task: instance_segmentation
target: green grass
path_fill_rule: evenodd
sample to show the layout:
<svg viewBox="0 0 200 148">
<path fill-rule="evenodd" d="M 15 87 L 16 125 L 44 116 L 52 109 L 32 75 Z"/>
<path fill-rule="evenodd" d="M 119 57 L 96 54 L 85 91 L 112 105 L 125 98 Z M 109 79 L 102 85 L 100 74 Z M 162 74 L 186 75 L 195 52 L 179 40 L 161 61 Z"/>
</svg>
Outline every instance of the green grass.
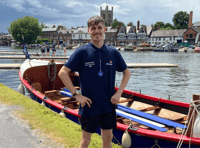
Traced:
<svg viewBox="0 0 200 148">
<path fill-rule="evenodd" d="M 31 129 L 39 129 L 52 138 L 58 142 L 63 144 L 68 148 L 78 148 L 80 142 L 81 136 L 82 131 L 80 126 L 63 117 L 62 117 L 58 114 L 36 102 L 25 96 L 0 83 L 0 102 L 1 102 L 7 105 L 16 106 L 21 106 L 21 109 L 17 111 L 17 114 L 23 119 L 27 121 L 28 121 L 31 126 Z M 101 148 L 102 146 L 102 141 L 101 137 L 97 134 L 92 134 L 92 139 L 89 147 L 92 148 Z M 112 144 L 112 148 L 118 148 L 121 147 L 115 144 Z"/>
</svg>

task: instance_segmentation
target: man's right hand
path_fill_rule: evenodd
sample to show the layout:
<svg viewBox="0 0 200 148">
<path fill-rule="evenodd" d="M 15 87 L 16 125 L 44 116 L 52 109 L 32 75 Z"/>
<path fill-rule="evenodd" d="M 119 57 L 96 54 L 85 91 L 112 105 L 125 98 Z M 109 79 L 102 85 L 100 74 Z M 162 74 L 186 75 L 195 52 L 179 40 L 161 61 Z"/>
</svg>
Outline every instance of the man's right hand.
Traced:
<svg viewBox="0 0 200 148">
<path fill-rule="evenodd" d="M 81 105 L 83 107 L 87 104 L 90 109 L 91 107 L 92 102 L 91 99 L 88 98 L 81 95 L 76 95 L 75 98 Z"/>
</svg>

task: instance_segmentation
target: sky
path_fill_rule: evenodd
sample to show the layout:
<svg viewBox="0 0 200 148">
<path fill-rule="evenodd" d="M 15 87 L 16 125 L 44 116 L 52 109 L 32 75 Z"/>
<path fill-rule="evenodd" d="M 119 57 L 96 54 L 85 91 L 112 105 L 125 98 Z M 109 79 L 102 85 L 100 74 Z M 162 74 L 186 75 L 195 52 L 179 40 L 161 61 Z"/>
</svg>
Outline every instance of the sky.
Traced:
<svg viewBox="0 0 200 148">
<path fill-rule="evenodd" d="M 189 14 L 193 10 L 193 23 L 199 21 L 200 21 L 200 0 L 106 0 L 58 0 L 0 0 L 0 32 L 8 33 L 7 27 L 10 27 L 10 23 L 18 18 L 27 16 L 32 16 L 39 19 L 39 23 L 43 22 L 47 25 L 53 24 L 57 26 L 58 25 L 64 25 L 69 29 L 72 27 L 76 28 L 78 26 L 87 26 L 87 22 L 90 17 L 94 15 L 100 15 L 100 6 L 104 10 L 108 5 L 109 11 L 113 6 L 113 19 L 117 18 L 117 20 L 123 22 L 124 22 L 126 26 L 129 22 L 133 22 L 134 25 L 137 25 L 137 21 L 140 20 L 140 24 L 147 25 L 155 24 L 156 22 L 161 21 L 165 23 L 169 23 L 173 24 L 172 20 L 174 15 L 175 14 L 180 11 L 185 11 Z"/>
</svg>

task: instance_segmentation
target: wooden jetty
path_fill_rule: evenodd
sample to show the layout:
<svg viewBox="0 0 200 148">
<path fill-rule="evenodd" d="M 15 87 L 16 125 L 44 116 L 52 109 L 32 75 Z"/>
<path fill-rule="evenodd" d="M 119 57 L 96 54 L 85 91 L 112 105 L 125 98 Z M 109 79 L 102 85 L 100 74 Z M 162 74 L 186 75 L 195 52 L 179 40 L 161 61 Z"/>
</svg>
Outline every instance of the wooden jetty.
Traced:
<svg viewBox="0 0 200 148">
<path fill-rule="evenodd" d="M 169 68 L 178 67 L 178 65 L 166 63 L 127 63 L 128 68 Z M 21 64 L 19 63 L 17 64 L 0 64 L 0 69 L 19 69 Z"/>
<path fill-rule="evenodd" d="M 2 52 L 11 52 L 8 50 L 0 50 L 0 54 Z"/>
<path fill-rule="evenodd" d="M 61 59 L 65 60 L 69 58 L 69 56 L 54 56 L 56 57 L 52 56 L 31 56 L 32 59 Z M 0 59 L 26 59 L 25 56 L 0 56 Z"/>
<path fill-rule="evenodd" d="M 128 68 L 167 68 L 178 67 L 178 65 L 176 64 L 162 63 L 127 63 Z"/>
<path fill-rule="evenodd" d="M 6 52 L 8 51 L 4 52 L 1 51 L 0 54 L 5 55 L 24 55 L 24 53 L 20 52 Z M 34 55 L 38 54 L 39 55 L 43 55 L 40 53 L 29 53 L 29 55 Z"/>
</svg>

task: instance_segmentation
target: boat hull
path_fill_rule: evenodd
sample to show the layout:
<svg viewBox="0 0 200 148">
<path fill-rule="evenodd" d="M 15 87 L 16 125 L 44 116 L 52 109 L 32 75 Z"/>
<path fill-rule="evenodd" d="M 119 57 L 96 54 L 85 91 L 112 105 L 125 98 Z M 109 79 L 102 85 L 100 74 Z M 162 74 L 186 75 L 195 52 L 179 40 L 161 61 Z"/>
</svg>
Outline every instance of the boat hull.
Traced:
<svg viewBox="0 0 200 148">
<path fill-rule="evenodd" d="M 138 135 L 137 132 L 134 134 L 130 134 L 132 140 L 131 143 L 132 143 L 131 148 L 132 148 L 151 147 L 157 144 L 161 147 L 164 148 L 176 148 L 178 143 L 162 139 L 157 139 L 153 137 L 153 138 L 143 135 L 139 134 Z M 118 129 L 118 127 L 114 129 L 113 132 L 114 137 L 112 142 L 113 142 L 116 144 L 122 143 L 122 137 L 124 133 L 124 130 Z M 75 123 L 80 125 L 79 118 L 80 117 L 75 116 L 65 112 L 66 118 L 70 120 Z M 59 113 L 62 111 L 56 107 L 45 102 L 45 106 L 54 111 L 58 113 Z M 38 97 L 29 91 L 31 99 L 35 101 L 36 101 L 41 104 L 42 102 L 41 98 Z M 184 144 L 180 147 L 183 148 L 188 148 L 189 146 L 188 144 Z M 100 136 L 100 127 L 98 127 L 96 133 L 98 133 Z M 199 146 L 193 146 L 192 144 L 191 148 L 199 148 Z M 118 126 L 120 126 L 120 123 L 118 123 Z"/>
<path fill-rule="evenodd" d="M 172 148 L 176 148 L 179 141 L 181 137 L 181 135 L 172 134 L 170 133 L 166 133 L 158 131 L 154 131 L 138 127 L 135 127 L 128 129 L 128 131 L 131 137 L 132 143 L 131 147 L 152 147 L 157 144 L 161 147 Z M 45 106 L 58 113 L 59 113 L 63 110 L 66 117 L 67 118 L 75 123 L 80 125 L 78 111 L 70 108 L 64 107 L 64 106 L 53 101 L 37 91 L 22 77 L 21 70 L 19 73 L 19 77 L 23 85 L 26 89 L 29 94 L 31 99 L 41 104 L 45 104 Z M 141 99 L 146 99 L 159 101 L 162 105 L 162 103 L 167 103 L 172 105 L 171 108 L 175 108 L 173 106 L 179 105 L 183 108 L 188 108 L 189 104 L 170 101 L 168 100 L 162 100 L 162 99 L 141 94 L 127 90 L 124 90 L 125 95 L 133 95 L 137 97 L 141 97 Z M 117 144 L 122 143 L 122 137 L 125 131 L 128 127 L 128 125 L 123 124 L 119 122 L 117 122 L 117 126 L 113 131 L 114 139 L 113 137 L 113 142 Z M 192 138 L 191 141 L 191 148 L 196 148 L 200 146 L 200 139 L 198 138 Z M 184 139 L 182 147 L 189 147 L 190 138 L 185 136 L 184 135 Z M 100 128 L 99 126 L 96 132 L 100 135 Z"/>
</svg>

